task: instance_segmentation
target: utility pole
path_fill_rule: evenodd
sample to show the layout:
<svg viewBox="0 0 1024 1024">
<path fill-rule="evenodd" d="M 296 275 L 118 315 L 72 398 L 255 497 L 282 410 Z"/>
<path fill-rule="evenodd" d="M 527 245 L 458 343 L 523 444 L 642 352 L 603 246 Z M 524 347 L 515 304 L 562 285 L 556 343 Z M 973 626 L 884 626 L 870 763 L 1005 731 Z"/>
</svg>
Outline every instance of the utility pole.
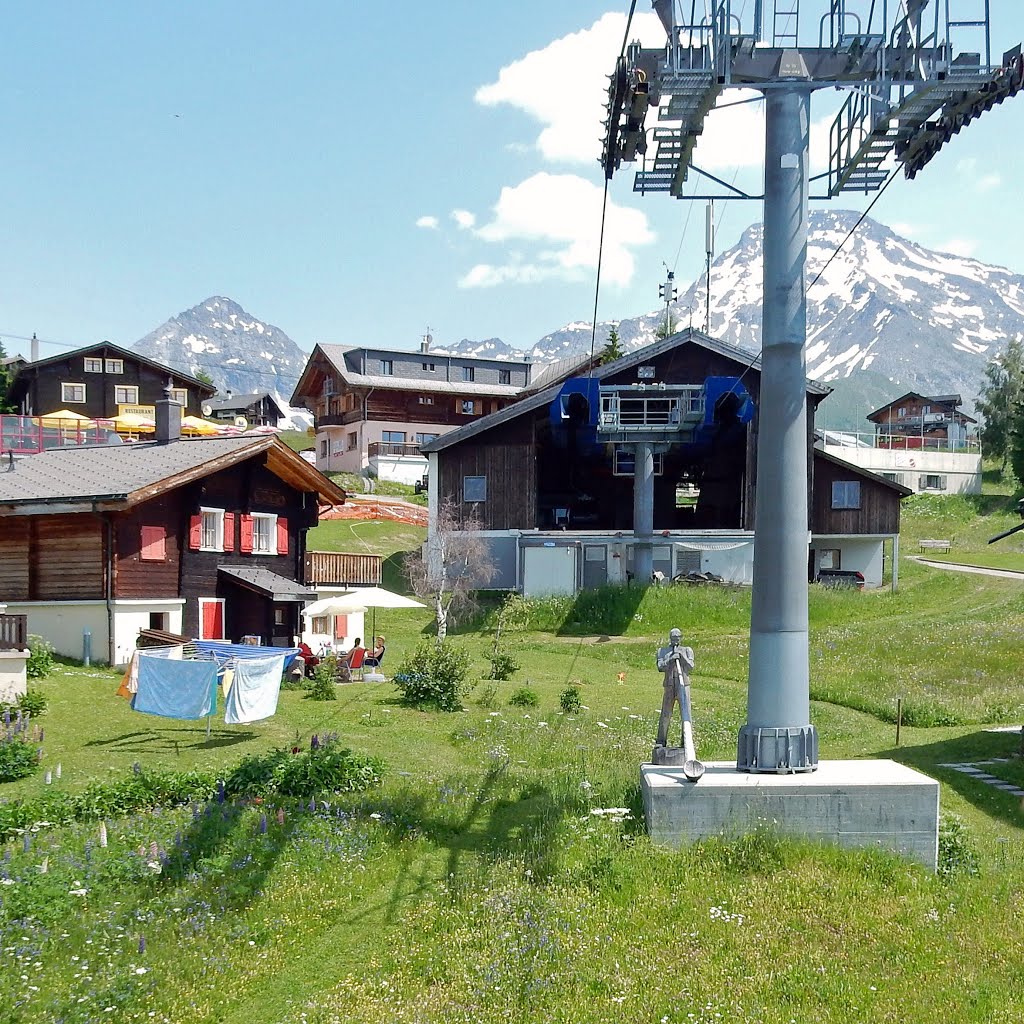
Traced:
<svg viewBox="0 0 1024 1024">
<path fill-rule="evenodd" d="M 674 283 L 674 272 L 668 269 L 665 282 L 659 286 L 659 296 L 665 305 L 664 337 L 667 337 L 673 333 L 674 328 L 671 315 L 671 304 L 677 300 L 678 296 L 677 289 Z"/>
</svg>

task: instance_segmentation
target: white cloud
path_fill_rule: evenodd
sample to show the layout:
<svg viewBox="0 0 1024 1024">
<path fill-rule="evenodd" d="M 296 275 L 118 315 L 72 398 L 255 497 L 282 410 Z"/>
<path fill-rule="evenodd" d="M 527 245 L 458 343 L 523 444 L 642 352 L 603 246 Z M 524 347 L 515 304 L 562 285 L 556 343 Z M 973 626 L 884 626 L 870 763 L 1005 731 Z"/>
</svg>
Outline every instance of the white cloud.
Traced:
<svg viewBox="0 0 1024 1024">
<path fill-rule="evenodd" d="M 996 172 L 981 173 L 981 165 L 977 158 L 970 157 L 959 160 L 956 164 L 955 168 L 958 178 L 966 185 L 972 185 L 975 191 L 980 192 L 990 191 L 1000 186 L 1003 181 L 1002 176 Z"/>
<path fill-rule="evenodd" d="M 473 227 L 476 221 L 475 215 L 469 211 L 462 209 L 456 209 L 451 212 L 452 218 L 460 229 L 469 229 Z"/>
<path fill-rule="evenodd" d="M 1003 180 L 1000 174 L 994 173 L 979 176 L 975 184 L 976 189 L 980 192 L 987 192 L 999 187 Z"/>
<path fill-rule="evenodd" d="M 978 246 L 978 242 L 970 239 L 952 238 L 936 246 L 938 251 L 966 257 L 972 257 L 977 250 Z"/>
<path fill-rule="evenodd" d="M 415 223 L 416 227 L 427 229 L 437 229 L 439 226 L 439 219 L 435 216 L 429 215 L 425 215 L 418 218 Z"/>
<path fill-rule="evenodd" d="M 460 280 L 460 286 L 468 288 L 490 286 L 507 282 L 530 283 L 554 278 L 577 281 L 591 276 L 597 264 L 603 189 L 579 176 L 538 173 L 515 186 L 503 188 L 491 221 L 475 231 L 478 238 L 491 243 L 520 246 L 525 253 L 509 256 L 502 265 L 479 263 Z M 601 277 L 610 284 L 627 285 L 635 272 L 633 248 L 655 241 L 644 213 L 608 202 Z"/>
</svg>

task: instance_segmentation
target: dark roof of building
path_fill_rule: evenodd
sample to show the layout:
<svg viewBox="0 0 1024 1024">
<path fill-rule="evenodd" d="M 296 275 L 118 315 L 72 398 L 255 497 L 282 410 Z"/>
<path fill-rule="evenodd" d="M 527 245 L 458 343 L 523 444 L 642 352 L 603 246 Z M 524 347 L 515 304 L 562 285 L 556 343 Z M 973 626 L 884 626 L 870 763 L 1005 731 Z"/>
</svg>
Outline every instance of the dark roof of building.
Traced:
<svg viewBox="0 0 1024 1024">
<path fill-rule="evenodd" d="M 147 443 L 71 447 L 49 450 L 0 465 L 0 514 L 36 514 L 52 511 L 81 511 L 126 508 L 265 452 L 268 469 L 300 490 L 315 491 L 323 504 L 342 504 L 346 493 L 273 435 L 245 436 L 181 439 L 167 444 Z"/>
<path fill-rule="evenodd" d="M 694 329 L 688 328 L 680 332 L 628 353 L 619 359 L 593 369 L 593 377 L 601 380 L 655 358 L 683 344 L 692 343 L 742 363 L 760 372 L 760 356 L 754 356 L 748 351 L 721 341 Z M 442 450 L 494 427 L 549 404 L 557 397 L 563 381 L 559 380 L 551 386 L 503 409 L 444 434 L 431 442 L 421 445 L 421 451 L 427 453 Z M 823 398 L 832 392 L 831 388 L 808 378 L 806 391 Z"/>
<path fill-rule="evenodd" d="M 278 409 L 283 417 L 285 413 L 275 395 L 267 391 L 259 393 L 244 394 L 216 397 L 207 400 L 204 404 L 209 406 L 214 410 L 231 411 L 245 409 L 256 404 L 268 397 Z"/>
<path fill-rule="evenodd" d="M 864 477 L 898 492 L 902 498 L 914 494 L 913 489 L 907 487 L 881 475 L 841 459 L 819 448 L 814 448 L 814 458 L 820 458 L 856 475 Z"/>
<path fill-rule="evenodd" d="M 911 391 L 886 403 L 886 404 L 870 413 L 865 417 L 870 421 L 886 412 L 899 403 L 911 399 L 919 399 L 925 402 L 951 406 L 958 416 L 967 422 L 976 424 L 977 420 L 962 412 L 959 407 L 962 403 L 962 397 L 958 394 L 935 396 L 926 396 L 920 393 Z"/>
<path fill-rule="evenodd" d="M 122 347 L 108 341 L 104 341 L 85 347 L 27 363 L 19 369 L 16 379 L 33 370 L 66 360 L 73 357 L 85 357 L 91 352 L 99 350 L 114 352 L 122 359 L 133 360 L 167 374 L 176 380 L 194 387 L 202 393 L 213 395 L 217 389 L 187 373 L 158 362 L 139 353 Z"/>
<path fill-rule="evenodd" d="M 246 588 L 268 596 L 275 602 L 305 602 L 316 598 L 316 591 L 308 589 L 299 583 L 259 566 L 222 565 L 217 567 L 219 572 Z"/>
</svg>

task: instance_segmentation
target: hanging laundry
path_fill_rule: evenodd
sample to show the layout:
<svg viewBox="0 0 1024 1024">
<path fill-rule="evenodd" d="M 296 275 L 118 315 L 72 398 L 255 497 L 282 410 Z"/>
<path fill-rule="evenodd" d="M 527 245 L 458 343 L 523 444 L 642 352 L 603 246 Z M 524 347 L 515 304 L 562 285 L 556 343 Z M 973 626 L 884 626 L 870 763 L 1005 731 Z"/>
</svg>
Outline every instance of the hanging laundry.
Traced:
<svg viewBox="0 0 1024 1024">
<path fill-rule="evenodd" d="M 230 668 L 223 668 L 219 670 L 220 685 L 224 698 L 226 699 L 233 683 L 234 675 L 234 670 Z"/>
<path fill-rule="evenodd" d="M 272 716 L 276 711 L 286 655 L 282 654 L 270 657 L 241 659 L 236 662 L 233 681 L 226 699 L 225 724 L 240 724 L 258 721 Z"/>
<path fill-rule="evenodd" d="M 194 720 L 208 716 L 216 710 L 217 665 L 212 661 L 188 661 L 172 660 L 139 652 L 138 690 L 132 702 L 133 709 L 139 712 L 177 719 Z"/>
<path fill-rule="evenodd" d="M 140 650 L 135 650 L 122 678 L 119 688 L 116 692 L 118 696 L 131 700 L 137 691 L 138 687 L 138 661 Z M 148 656 L 180 660 L 183 656 L 183 644 L 171 646 L 145 649 L 144 653 Z"/>
</svg>

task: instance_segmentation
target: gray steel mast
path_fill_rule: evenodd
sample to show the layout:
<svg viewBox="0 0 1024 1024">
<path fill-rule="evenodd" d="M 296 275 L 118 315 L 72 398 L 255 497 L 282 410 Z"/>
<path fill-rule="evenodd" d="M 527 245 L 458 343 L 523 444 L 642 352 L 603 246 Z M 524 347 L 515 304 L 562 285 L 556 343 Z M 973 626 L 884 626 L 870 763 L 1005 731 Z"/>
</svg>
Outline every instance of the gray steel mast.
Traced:
<svg viewBox="0 0 1024 1024">
<path fill-rule="evenodd" d="M 756 0 L 752 12 L 730 0 L 715 0 L 707 16 L 695 0 L 652 0 L 667 36 L 664 48 L 628 47 L 611 75 L 602 165 L 609 179 L 624 161 L 645 160 L 633 183 L 635 192 L 666 192 L 679 199 L 691 169 L 718 188 L 714 193 L 689 197 L 758 199 L 764 202 L 764 291 L 755 514 L 755 546 L 747 716 L 738 738 L 737 769 L 760 772 L 803 772 L 818 767 L 818 738 L 810 719 L 808 639 L 808 437 L 806 384 L 806 255 L 808 228 L 810 95 L 822 87 L 851 90 L 830 131 L 830 162 L 824 200 L 848 191 L 872 192 L 888 179 L 888 161 L 895 160 L 911 179 L 966 123 L 1022 89 L 1024 70 L 1020 44 L 1005 53 L 998 65 L 991 60 L 988 0 L 804 0 L 804 8 L 816 7 L 806 31 L 798 0 Z M 767 100 L 764 194 L 753 196 L 700 169 L 692 160 L 705 118 L 726 88 L 759 89 Z M 655 154 L 647 168 L 645 119 L 652 107 L 663 127 L 654 128 Z M 978 50 L 954 51 L 953 34 L 978 40 Z"/>
</svg>

